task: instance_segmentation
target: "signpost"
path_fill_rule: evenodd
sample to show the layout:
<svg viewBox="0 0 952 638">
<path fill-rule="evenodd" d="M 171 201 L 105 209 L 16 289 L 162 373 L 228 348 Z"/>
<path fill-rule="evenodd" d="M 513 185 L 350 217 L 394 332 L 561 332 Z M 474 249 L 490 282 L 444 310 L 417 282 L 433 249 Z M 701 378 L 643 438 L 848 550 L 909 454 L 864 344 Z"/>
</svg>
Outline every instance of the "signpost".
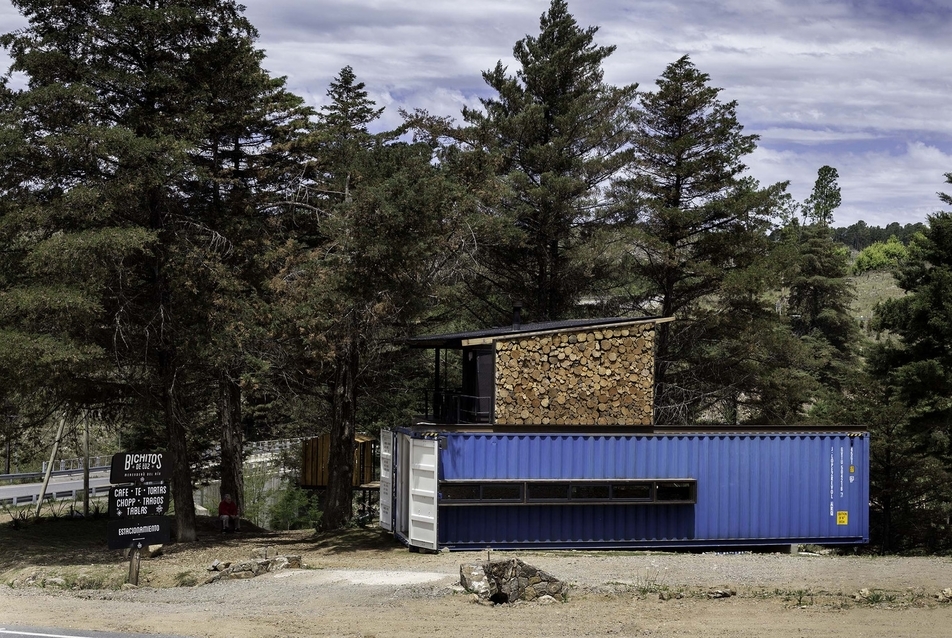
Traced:
<svg viewBox="0 0 952 638">
<path fill-rule="evenodd" d="M 170 539 L 170 519 L 165 516 L 136 517 L 128 520 L 111 520 L 108 525 L 108 535 L 109 549 L 124 549 L 131 548 L 137 552 L 147 545 L 168 543 Z"/>
<path fill-rule="evenodd" d="M 137 585 L 141 548 L 146 545 L 167 543 L 170 539 L 170 521 L 164 514 L 168 511 L 169 499 L 169 485 L 165 482 L 171 475 L 170 466 L 164 453 L 135 453 L 121 452 L 112 457 L 110 483 L 116 484 L 109 491 L 109 512 L 111 520 L 108 526 L 108 545 L 110 549 L 131 549 L 128 583 Z"/>
<path fill-rule="evenodd" d="M 161 516 L 167 512 L 169 500 L 169 487 L 167 483 L 158 483 L 136 486 L 114 486 L 110 488 L 108 505 L 110 519 L 120 519 L 141 516 Z"/>
<path fill-rule="evenodd" d="M 171 468 L 164 453 L 116 453 L 112 458 L 110 477 L 110 483 L 117 484 L 143 482 L 154 482 L 168 480 L 171 476 Z"/>
</svg>

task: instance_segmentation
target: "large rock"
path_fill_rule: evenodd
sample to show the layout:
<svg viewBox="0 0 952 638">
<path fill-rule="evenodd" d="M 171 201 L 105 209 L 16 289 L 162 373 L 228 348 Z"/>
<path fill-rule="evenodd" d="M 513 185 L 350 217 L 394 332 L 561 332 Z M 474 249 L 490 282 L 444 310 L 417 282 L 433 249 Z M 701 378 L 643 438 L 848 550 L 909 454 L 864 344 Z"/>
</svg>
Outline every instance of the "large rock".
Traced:
<svg viewBox="0 0 952 638">
<path fill-rule="evenodd" d="M 469 591 L 475 594 L 482 600 L 488 600 L 497 604 L 510 603 L 521 600 L 535 601 L 547 596 L 558 600 L 563 599 L 568 589 L 567 584 L 544 571 L 517 559 L 510 559 L 502 561 L 492 561 L 481 564 L 463 564 L 460 569 L 460 584 Z"/>
<path fill-rule="evenodd" d="M 155 558 L 163 555 L 164 551 L 164 545 L 160 544 L 150 545 L 146 548 L 145 554 L 147 558 Z"/>
<path fill-rule="evenodd" d="M 460 584 L 468 591 L 478 595 L 480 598 L 489 599 L 489 582 L 486 570 L 482 564 L 460 564 Z"/>
<path fill-rule="evenodd" d="M 213 572 L 205 582 L 210 583 L 225 579 L 242 579 L 251 578 L 265 573 L 277 571 L 287 568 L 301 568 L 302 564 L 300 555 L 276 556 L 267 559 L 259 558 L 231 564 L 214 561 L 207 570 Z"/>
<path fill-rule="evenodd" d="M 277 554 L 276 548 L 272 546 L 266 546 L 253 549 L 251 555 L 252 559 L 269 559 L 276 556 Z"/>
</svg>

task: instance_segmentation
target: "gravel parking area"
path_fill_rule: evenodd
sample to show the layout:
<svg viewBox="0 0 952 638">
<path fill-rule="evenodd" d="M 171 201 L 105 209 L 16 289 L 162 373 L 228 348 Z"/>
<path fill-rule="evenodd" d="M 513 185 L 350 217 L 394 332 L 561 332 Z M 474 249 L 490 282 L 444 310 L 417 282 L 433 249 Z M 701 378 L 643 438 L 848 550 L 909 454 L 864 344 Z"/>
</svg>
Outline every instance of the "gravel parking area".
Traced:
<svg viewBox="0 0 952 638">
<path fill-rule="evenodd" d="M 486 552 L 415 554 L 398 547 L 355 549 L 337 546 L 314 547 L 304 538 L 277 547 L 277 551 L 301 553 L 308 568 L 198 586 L 112 590 L 60 590 L 36 587 L 0 588 L 0 627 L 4 623 L 196 636 L 228 636 L 255 638 L 294 636 L 445 636 L 460 633 L 493 636 L 763 636 L 950 636 L 952 603 L 939 602 L 935 595 L 952 585 L 952 559 L 941 557 L 911 558 L 802 554 L 580 552 L 493 552 L 492 559 L 518 557 L 572 584 L 566 603 L 481 606 L 458 587 L 459 564 L 486 560 Z M 207 548 L 200 561 L 245 559 L 250 546 L 262 543 L 262 538 Z M 172 552 L 143 564 L 143 574 L 171 573 L 187 565 L 182 553 Z M 710 598 L 710 589 L 737 592 L 728 598 Z M 866 589 L 869 595 L 856 599 L 857 592 Z"/>
</svg>

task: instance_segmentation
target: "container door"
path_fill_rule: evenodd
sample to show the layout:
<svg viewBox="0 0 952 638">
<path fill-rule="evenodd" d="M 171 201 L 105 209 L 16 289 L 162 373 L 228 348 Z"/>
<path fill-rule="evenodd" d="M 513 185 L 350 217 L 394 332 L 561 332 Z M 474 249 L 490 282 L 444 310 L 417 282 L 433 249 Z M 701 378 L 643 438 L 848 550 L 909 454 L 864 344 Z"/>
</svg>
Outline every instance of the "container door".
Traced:
<svg viewBox="0 0 952 638">
<path fill-rule="evenodd" d="M 438 440 L 410 439 L 410 456 L 409 479 L 410 489 L 408 541 L 411 546 L 437 550 L 437 478 Z"/>
<path fill-rule="evenodd" d="M 393 501 L 394 505 L 393 517 L 394 523 L 394 533 L 403 541 L 408 541 L 409 487 L 410 465 L 410 436 L 405 433 L 397 433 L 395 438 L 393 451 L 394 455 L 392 486 L 394 497 Z"/>
<path fill-rule="evenodd" d="M 388 430 L 380 430 L 380 481 L 379 514 L 380 526 L 391 532 L 393 527 L 392 522 L 393 467 L 393 433 Z"/>
</svg>

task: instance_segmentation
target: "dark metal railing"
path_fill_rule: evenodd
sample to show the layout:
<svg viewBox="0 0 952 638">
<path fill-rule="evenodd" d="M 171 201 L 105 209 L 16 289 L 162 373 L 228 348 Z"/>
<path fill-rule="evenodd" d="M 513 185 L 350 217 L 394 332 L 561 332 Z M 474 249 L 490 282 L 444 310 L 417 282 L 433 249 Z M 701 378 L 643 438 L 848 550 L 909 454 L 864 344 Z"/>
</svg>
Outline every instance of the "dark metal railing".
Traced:
<svg viewBox="0 0 952 638">
<path fill-rule="evenodd" d="M 441 423 L 490 423 L 492 414 L 492 398 L 488 396 L 475 396 L 463 394 L 459 391 L 427 391 L 422 403 L 423 417 Z"/>
</svg>

